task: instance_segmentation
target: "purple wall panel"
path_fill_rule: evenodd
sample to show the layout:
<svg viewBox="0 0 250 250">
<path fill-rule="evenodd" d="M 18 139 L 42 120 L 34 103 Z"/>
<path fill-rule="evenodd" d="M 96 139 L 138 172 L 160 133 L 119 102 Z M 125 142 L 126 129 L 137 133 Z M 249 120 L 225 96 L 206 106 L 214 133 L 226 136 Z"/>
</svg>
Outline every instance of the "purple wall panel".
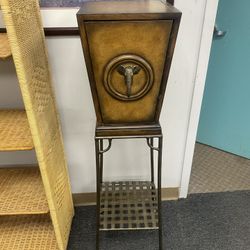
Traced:
<svg viewBox="0 0 250 250">
<path fill-rule="evenodd" d="M 80 4 L 86 1 L 92 1 L 90 0 L 40 0 L 40 6 L 43 7 L 77 7 L 82 5 Z M 174 0 L 165 0 L 172 4 L 174 4 Z M 96 0 L 91 0 L 94 1 Z"/>
<path fill-rule="evenodd" d="M 88 0 L 40 0 L 40 6 L 43 7 L 74 7 L 81 6 L 81 2 L 82 3 L 86 1 Z"/>
</svg>

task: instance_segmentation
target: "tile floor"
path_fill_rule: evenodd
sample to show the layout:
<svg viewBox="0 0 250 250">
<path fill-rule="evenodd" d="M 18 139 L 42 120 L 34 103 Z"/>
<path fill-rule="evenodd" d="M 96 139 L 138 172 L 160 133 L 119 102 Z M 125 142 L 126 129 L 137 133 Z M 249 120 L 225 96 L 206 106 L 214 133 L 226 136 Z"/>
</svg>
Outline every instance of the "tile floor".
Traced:
<svg viewBox="0 0 250 250">
<path fill-rule="evenodd" d="M 221 192 L 243 190 L 250 190 L 250 160 L 248 159 L 231 154 L 202 144 L 196 143 L 192 170 L 189 189 L 189 193 L 202 193 Z"/>
</svg>

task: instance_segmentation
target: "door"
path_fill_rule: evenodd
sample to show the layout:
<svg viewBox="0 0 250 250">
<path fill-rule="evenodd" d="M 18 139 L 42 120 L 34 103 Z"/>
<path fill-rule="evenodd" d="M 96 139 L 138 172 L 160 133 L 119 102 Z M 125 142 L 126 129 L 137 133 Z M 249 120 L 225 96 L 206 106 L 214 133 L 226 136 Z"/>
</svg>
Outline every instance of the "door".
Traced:
<svg viewBox="0 0 250 250">
<path fill-rule="evenodd" d="M 250 17 L 249 13 L 250 7 L 250 0 L 244 0 L 239 1 L 231 0 L 220 0 L 216 22 L 219 28 L 227 31 L 226 35 L 220 38 L 214 37 L 210 59 L 204 95 L 201 112 L 197 138 L 198 142 L 206 144 L 243 157 L 250 158 Z"/>
</svg>

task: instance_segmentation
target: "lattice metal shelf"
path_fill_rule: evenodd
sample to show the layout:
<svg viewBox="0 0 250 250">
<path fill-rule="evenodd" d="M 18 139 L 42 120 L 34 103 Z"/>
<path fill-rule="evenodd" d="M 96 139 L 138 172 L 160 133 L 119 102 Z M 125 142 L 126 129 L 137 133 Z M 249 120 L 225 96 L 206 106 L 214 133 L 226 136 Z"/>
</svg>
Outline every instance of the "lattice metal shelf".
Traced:
<svg viewBox="0 0 250 250">
<path fill-rule="evenodd" d="M 23 110 L 0 110 L 0 151 L 5 151 L 26 150 L 30 150 L 34 148 L 33 142 L 28 122 L 26 114 L 27 113 Z"/>
<path fill-rule="evenodd" d="M 151 229 L 158 229 L 158 205 L 157 192 L 153 183 L 149 182 L 143 182 L 135 181 L 133 182 L 104 182 L 101 189 L 100 210 L 100 230 L 128 230 Z"/>
<path fill-rule="evenodd" d="M 51 220 L 49 214 L 44 215 L 14 216 L 0 216 L 0 249 L 11 250 L 58 250 L 57 242 Z"/>
<path fill-rule="evenodd" d="M 48 204 L 47 202 L 43 185 L 38 167 L 29 167 L 27 168 L 0 168 L 0 215 L 6 215 L 29 214 L 40 214 L 49 212 Z"/>
<path fill-rule="evenodd" d="M 12 55 L 11 50 L 9 43 L 8 38 L 6 33 L 2 33 L 2 35 L 0 32 L 0 59 L 5 59 L 11 56 Z"/>
</svg>

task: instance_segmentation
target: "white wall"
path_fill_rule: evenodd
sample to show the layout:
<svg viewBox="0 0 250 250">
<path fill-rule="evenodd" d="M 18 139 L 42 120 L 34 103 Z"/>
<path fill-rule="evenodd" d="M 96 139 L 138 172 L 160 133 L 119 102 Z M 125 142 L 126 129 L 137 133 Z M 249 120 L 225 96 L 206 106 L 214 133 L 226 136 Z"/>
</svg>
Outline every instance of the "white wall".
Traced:
<svg viewBox="0 0 250 250">
<path fill-rule="evenodd" d="M 94 133 L 95 123 L 95 116 L 79 37 L 52 37 L 47 39 L 49 54 L 58 106 L 62 124 L 64 140 L 68 162 L 73 193 L 95 191 Z M 203 23 L 204 13 L 206 0 L 176 0 L 176 5 L 183 13 L 180 29 L 163 108 L 161 118 L 164 136 L 163 167 L 163 187 L 179 187 L 181 179 L 184 153 L 195 77 Z M 108 173 L 109 179 L 125 179 L 132 176 L 136 178 L 144 178 L 149 176 L 149 151 L 143 139 L 126 141 L 114 141 L 112 148 L 105 157 L 105 172 Z M 0 62 L 0 107 L 5 107 L 5 102 L 10 107 L 18 107 L 22 105 L 17 85 L 14 68 L 11 62 Z M 66 10 L 43 10 L 44 27 L 55 26 L 77 26 L 75 17 L 76 9 Z M 28 163 L 35 161 L 34 153 L 22 153 L 0 153 L 0 165 L 7 164 L 16 164 L 17 162 Z"/>
</svg>

